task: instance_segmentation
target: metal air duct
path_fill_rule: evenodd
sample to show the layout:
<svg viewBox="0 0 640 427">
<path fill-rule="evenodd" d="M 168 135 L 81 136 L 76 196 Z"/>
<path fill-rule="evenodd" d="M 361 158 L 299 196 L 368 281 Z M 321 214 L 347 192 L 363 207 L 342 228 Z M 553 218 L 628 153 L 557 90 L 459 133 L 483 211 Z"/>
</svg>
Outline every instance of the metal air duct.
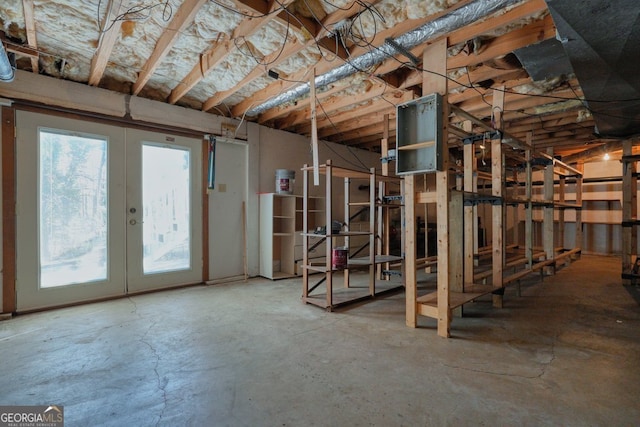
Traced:
<svg viewBox="0 0 640 427">
<path fill-rule="evenodd" d="M 409 50 L 434 38 L 439 37 L 482 19 L 504 8 L 521 2 L 521 0 L 477 0 L 454 11 L 392 40 L 396 44 L 407 50 Z M 356 58 L 351 58 L 348 62 L 320 76 L 316 77 L 315 84 L 317 88 L 325 86 L 347 77 L 361 70 L 365 70 L 378 64 L 390 57 L 396 56 L 397 52 L 388 42 Z M 247 115 L 254 116 L 277 106 L 305 95 L 310 92 L 310 83 L 305 83 L 289 90 L 247 111 Z"/>
<path fill-rule="evenodd" d="M 15 74 L 15 57 L 13 63 L 9 58 L 8 54 L 3 44 L 0 41 L 0 82 L 12 82 L 14 78 Z"/>
</svg>

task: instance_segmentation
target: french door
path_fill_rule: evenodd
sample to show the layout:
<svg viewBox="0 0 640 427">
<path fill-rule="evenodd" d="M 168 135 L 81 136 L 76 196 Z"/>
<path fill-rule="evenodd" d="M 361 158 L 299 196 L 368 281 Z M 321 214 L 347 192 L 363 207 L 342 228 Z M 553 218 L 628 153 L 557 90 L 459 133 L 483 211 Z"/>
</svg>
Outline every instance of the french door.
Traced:
<svg viewBox="0 0 640 427">
<path fill-rule="evenodd" d="M 17 116 L 17 306 L 19 311 L 91 300 L 200 281 L 202 269 L 200 140 L 196 140 L 20 111 Z"/>
</svg>

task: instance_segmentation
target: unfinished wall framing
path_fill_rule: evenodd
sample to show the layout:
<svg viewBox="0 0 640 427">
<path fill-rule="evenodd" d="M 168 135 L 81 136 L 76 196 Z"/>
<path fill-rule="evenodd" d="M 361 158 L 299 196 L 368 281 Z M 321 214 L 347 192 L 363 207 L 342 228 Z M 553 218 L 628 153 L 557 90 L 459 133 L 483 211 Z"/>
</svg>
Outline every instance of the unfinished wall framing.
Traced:
<svg viewBox="0 0 640 427">
<path fill-rule="evenodd" d="M 498 88 L 494 92 L 492 126 L 458 108 L 447 104 L 447 81 L 442 70 L 430 70 L 436 73 L 424 73 L 423 90 L 430 90 L 441 94 L 445 103 L 444 115 L 450 111 L 464 122 L 460 129 L 452 129 L 464 142 L 462 164 L 450 165 L 448 148 L 442 151 L 444 169 L 436 173 L 436 191 L 416 191 L 416 175 L 405 176 L 405 198 L 406 324 L 411 327 L 417 327 L 419 315 L 437 319 L 437 335 L 449 338 L 452 316 L 462 316 L 462 305 L 488 294 L 492 294 L 494 307 L 502 307 L 505 287 L 536 271 L 552 275 L 557 263 L 562 260 L 569 260 L 580 253 L 581 237 L 577 232 L 575 246 L 570 249 L 555 246 L 554 210 L 559 209 L 561 219 L 566 209 L 581 210 L 581 199 L 571 204 L 564 200 L 566 177 L 574 177 L 581 184 L 581 171 L 554 158 L 552 153 L 541 153 L 533 149 L 529 135 L 526 142 L 517 140 L 501 129 L 504 106 L 504 92 Z M 437 212 L 437 257 L 418 258 L 416 248 L 416 207 L 422 204 L 435 204 Z M 505 237 L 506 206 L 525 206 L 525 248 L 517 244 L 518 233 L 513 233 L 515 243 L 507 244 Z M 517 190 L 508 196 L 505 191 L 507 178 L 505 172 L 506 157 L 516 160 L 524 168 L 526 179 L 524 197 L 520 197 Z M 491 208 L 491 245 L 479 248 L 477 226 L 479 204 L 489 204 Z M 477 171 L 476 142 L 485 139 L 484 132 L 491 134 L 491 166 L 489 175 Z M 417 270 L 435 265 L 437 269 L 437 280 L 435 292 L 418 290 Z M 424 63 L 437 64 L 446 71 L 446 41 L 429 46 L 424 53 Z M 534 209 L 543 209 L 544 219 L 543 248 L 534 248 L 531 236 Z M 532 195 L 532 167 L 545 169 L 544 194 L 542 199 L 534 199 Z M 480 176 L 491 181 L 491 191 L 478 192 L 477 183 Z M 554 200 L 554 173 L 560 176 L 559 198 Z M 452 175 L 458 173 L 457 186 L 465 191 L 452 191 Z M 448 135 L 448 120 L 444 120 L 443 134 Z M 516 209 L 515 228 L 519 223 Z M 503 150 L 504 145 L 510 145 L 510 150 Z M 486 255 L 490 255 L 491 261 L 487 264 Z"/>
</svg>

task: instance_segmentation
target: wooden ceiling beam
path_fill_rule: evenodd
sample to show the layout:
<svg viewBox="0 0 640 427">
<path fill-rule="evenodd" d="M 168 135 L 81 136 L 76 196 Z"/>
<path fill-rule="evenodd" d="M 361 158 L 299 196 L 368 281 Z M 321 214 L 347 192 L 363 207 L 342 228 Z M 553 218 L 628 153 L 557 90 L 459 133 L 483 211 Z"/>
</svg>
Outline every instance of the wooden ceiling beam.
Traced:
<svg viewBox="0 0 640 427">
<path fill-rule="evenodd" d="M 372 125 L 349 131 L 344 131 L 338 134 L 333 135 L 329 140 L 336 140 L 349 141 L 357 139 L 364 139 L 370 137 L 374 135 L 381 135 L 384 130 L 384 123 L 381 121 L 376 122 L 378 123 Z"/>
<path fill-rule="evenodd" d="M 335 111 L 385 95 L 387 88 L 385 84 L 376 83 L 370 86 L 363 92 L 356 95 L 350 94 L 337 94 L 326 100 L 320 103 L 321 107 L 318 112 L 329 114 Z M 305 107 L 304 109 L 296 111 L 290 114 L 285 118 L 277 122 L 278 129 L 288 128 L 302 123 L 311 119 L 311 107 Z"/>
<path fill-rule="evenodd" d="M 338 131 L 332 126 L 327 126 L 321 129 L 317 135 L 321 138 L 326 138 L 339 133 L 359 129 L 377 124 L 382 122 L 385 114 L 381 113 L 374 113 L 363 117 L 359 117 L 349 121 L 343 122 Z M 388 114 L 391 118 L 391 122 L 395 123 L 395 114 Z"/>
<path fill-rule="evenodd" d="M 465 42 L 474 38 L 511 24 L 547 9 L 546 4 L 544 0 L 534 0 L 525 3 L 506 12 L 487 19 L 478 23 L 467 26 L 447 34 L 449 47 L 457 44 Z M 376 70 L 376 73 L 382 75 L 386 74 L 396 69 L 401 65 L 399 61 L 406 61 L 406 58 L 398 58 L 385 60 Z M 435 40 L 429 40 L 428 42 L 415 47 L 410 51 L 418 57 L 425 48 L 427 44 L 432 44 Z M 416 75 L 411 75 L 413 84 L 421 84 L 422 72 L 419 70 L 415 70 Z M 448 64 L 448 68 L 455 68 Z M 428 67 L 424 66 L 422 67 L 428 69 Z"/>
<path fill-rule="evenodd" d="M 121 26 L 123 21 L 115 18 L 125 11 L 123 2 L 118 0 L 110 0 L 109 3 L 100 36 L 98 46 L 91 60 L 90 69 L 90 73 L 88 83 L 91 86 L 97 86 L 102 78 L 112 51 L 114 46 L 120 35 Z"/>
<path fill-rule="evenodd" d="M 311 99 L 310 97 L 306 97 L 296 102 L 296 103 L 285 106 L 280 109 L 272 109 L 259 116 L 258 123 L 263 124 L 270 122 L 279 117 L 292 114 L 296 111 L 306 107 L 310 105 Z M 330 89 L 323 92 L 317 92 L 315 97 L 319 100 L 323 99 L 345 90 L 345 86 L 335 86 Z"/>
<path fill-rule="evenodd" d="M 380 112 L 393 113 L 398 104 L 409 101 L 413 99 L 413 93 L 408 91 L 397 94 L 397 97 L 393 96 L 386 97 L 385 99 L 375 99 L 371 100 L 365 105 L 346 111 L 337 111 L 328 119 L 320 110 L 318 114 L 318 128 L 336 125 L 343 122 L 352 120 L 357 117 L 361 117 Z M 310 123 L 304 123 L 293 128 L 293 131 L 304 134 L 309 132 L 310 127 Z"/>
<path fill-rule="evenodd" d="M 297 53 L 315 44 L 330 55 L 336 55 L 345 62 L 350 54 L 340 45 L 336 46 L 335 41 L 326 37 L 321 37 L 325 27 L 330 27 L 341 20 L 346 19 L 357 14 L 364 8 L 364 4 L 374 4 L 381 0 L 373 1 L 353 1 L 349 7 L 338 9 L 324 18 L 321 25 L 317 27 L 310 40 L 303 44 L 294 44 L 277 56 L 273 54 L 266 58 L 264 62 L 270 64 L 269 68 L 273 69 Z M 236 105 L 232 109 L 232 115 L 237 117 L 242 115 L 250 108 L 294 86 L 300 80 L 305 79 L 306 70 L 302 73 L 298 72 L 293 76 L 286 77 L 291 82 L 275 82 L 267 87 Z M 206 111 L 221 103 L 234 93 L 265 73 L 265 71 L 256 67 L 239 83 L 227 91 L 216 93 L 204 103 L 203 108 Z M 317 73 L 324 73 L 336 65 L 325 62 L 324 65 L 319 63 L 315 65 Z M 277 108 L 266 112 L 266 119 L 261 116 L 260 121 L 267 121 L 279 117 Z"/>
<path fill-rule="evenodd" d="M 448 59 L 448 69 L 455 69 L 487 62 L 511 53 L 517 49 L 538 43 L 556 36 L 556 28 L 550 15 L 547 16 L 541 20 L 537 21 L 492 40 L 488 43 L 486 48 L 476 55 L 465 55 L 460 53 Z"/>
<path fill-rule="evenodd" d="M 27 42 L 30 48 L 34 49 L 37 54 L 37 41 L 34 15 L 33 0 L 23 0 L 23 9 L 25 24 L 25 29 L 27 37 Z M 33 73 L 39 74 L 39 55 L 31 56 L 30 59 Z"/>
<path fill-rule="evenodd" d="M 425 18 L 409 20 L 404 21 L 392 28 L 378 32 L 366 47 L 358 46 L 353 47 L 348 54 L 353 58 L 368 52 L 372 46 L 378 47 L 385 43 L 385 39 L 389 37 L 396 37 L 420 26 L 428 22 L 471 2 L 473 0 L 462 0 L 450 8 Z M 298 83 L 294 81 L 306 81 L 306 70 L 300 71 L 287 79 L 295 82 L 275 82 L 266 88 L 255 93 L 231 108 L 233 117 L 242 116 L 245 112 L 255 106 L 260 104 L 289 89 Z M 314 65 L 317 74 L 322 74 L 327 72 L 336 67 L 336 63 L 330 63 L 325 60 L 322 60 Z"/>
<path fill-rule="evenodd" d="M 533 96 L 528 94 L 520 94 L 512 92 L 505 93 L 505 114 L 508 112 L 516 112 L 520 110 L 525 110 L 546 105 L 552 105 L 562 101 L 554 97 L 567 98 L 568 101 L 575 96 L 573 89 L 561 89 L 551 93 Z M 491 113 L 491 106 L 486 104 L 480 97 L 476 99 L 465 101 L 456 105 L 469 113 L 472 113 L 479 117 L 488 117 Z M 578 92 L 578 96 L 582 95 Z"/>
<path fill-rule="evenodd" d="M 211 70 L 224 61 L 228 55 L 237 50 L 236 40 L 249 37 L 265 26 L 274 19 L 280 20 L 285 19 L 284 24 L 295 26 L 301 23 L 289 18 L 288 12 L 284 11 L 277 14 L 274 12 L 281 7 L 285 7 L 290 4 L 293 0 L 283 0 L 279 3 L 273 2 L 268 9 L 260 8 L 264 2 L 259 1 L 241 2 L 241 4 L 250 8 L 255 7 L 254 12 L 258 14 L 258 17 L 248 17 L 242 20 L 233 31 L 229 40 L 225 40 L 221 42 L 214 42 L 208 50 L 200 56 L 198 63 L 191 70 L 171 92 L 167 102 L 174 104 L 191 90 L 196 85 L 202 81 Z M 304 18 L 300 17 L 299 22 L 309 21 Z M 284 18 L 279 15 L 284 13 Z"/>
<path fill-rule="evenodd" d="M 273 1 L 270 6 L 270 3 L 265 0 L 231 0 L 235 5 L 238 10 L 248 14 L 255 14 L 256 19 L 263 16 L 275 10 Z"/>
<path fill-rule="evenodd" d="M 185 0 L 173 16 L 171 21 L 158 40 L 152 53 L 146 62 L 138 76 L 137 81 L 133 84 L 132 92 L 135 96 L 141 91 L 157 68 L 171 50 L 177 40 L 177 38 L 191 23 L 202 6 L 208 2 L 208 0 Z"/>
</svg>

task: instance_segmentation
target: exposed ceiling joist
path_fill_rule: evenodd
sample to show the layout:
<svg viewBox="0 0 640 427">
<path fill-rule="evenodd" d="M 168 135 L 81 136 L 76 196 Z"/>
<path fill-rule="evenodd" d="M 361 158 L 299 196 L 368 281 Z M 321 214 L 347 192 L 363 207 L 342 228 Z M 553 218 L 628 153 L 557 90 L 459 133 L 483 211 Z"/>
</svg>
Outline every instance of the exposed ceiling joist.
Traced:
<svg viewBox="0 0 640 427">
<path fill-rule="evenodd" d="M 33 5 L 33 0 L 23 0 L 23 7 L 25 23 L 25 27 L 27 38 L 27 42 L 30 47 L 37 51 L 37 41 L 35 23 Z M 31 62 L 32 70 L 35 74 L 39 72 L 39 55 L 35 56 L 30 57 Z"/>
<path fill-rule="evenodd" d="M 135 95 L 139 94 L 142 89 L 146 84 L 156 69 L 172 48 L 177 40 L 179 35 L 193 20 L 195 16 L 200 9 L 209 0 L 186 0 L 181 5 L 174 15 L 169 25 L 159 38 L 151 55 L 146 62 L 138 76 L 138 78 L 133 87 L 132 93 Z"/>
<path fill-rule="evenodd" d="M 170 104 L 174 104 L 184 96 L 199 83 L 203 80 L 205 76 L 224 61 L 230 54 L 238 49 L 238 41 L 249 37 L 273 20 L 285 21 L 285 25 L 301 26 L 299 17 L 298 20 L 291 20 L 285 11 L 278 14 L 274 13 L 278 7 L 285 7 L 294 0 L 283 0 L 281 3 L 273 2 L 268 10 L 260 6 L 264 2 L 251 2 L 251 7 L 261 7 L 252 10 L 261 17 L 254 18 L 248 17 L 242 20 L 239 25 L 235 28 L 229 40 L 214 43 L 211 48 L 201 55 L 199 61 L 192 69 L 171 92 L 168 101 Z M 241 2 L 244 6 L 248 6 L 245 2 Z"/>
<path fill-rule="evenodd" d="M 104 74 L 108 62 L 116 42 L 120 36 L 120 29 L 124 20 L 118 18 L 125 10 L 124 5 L 122 0 L 110 0 L 107 7 L 107 11 L 100 34 L 98 46 L 91 60 L 90 73 L 88 84 L 92 86 L 97 86 L 100 82 Z"/>
</svg>

